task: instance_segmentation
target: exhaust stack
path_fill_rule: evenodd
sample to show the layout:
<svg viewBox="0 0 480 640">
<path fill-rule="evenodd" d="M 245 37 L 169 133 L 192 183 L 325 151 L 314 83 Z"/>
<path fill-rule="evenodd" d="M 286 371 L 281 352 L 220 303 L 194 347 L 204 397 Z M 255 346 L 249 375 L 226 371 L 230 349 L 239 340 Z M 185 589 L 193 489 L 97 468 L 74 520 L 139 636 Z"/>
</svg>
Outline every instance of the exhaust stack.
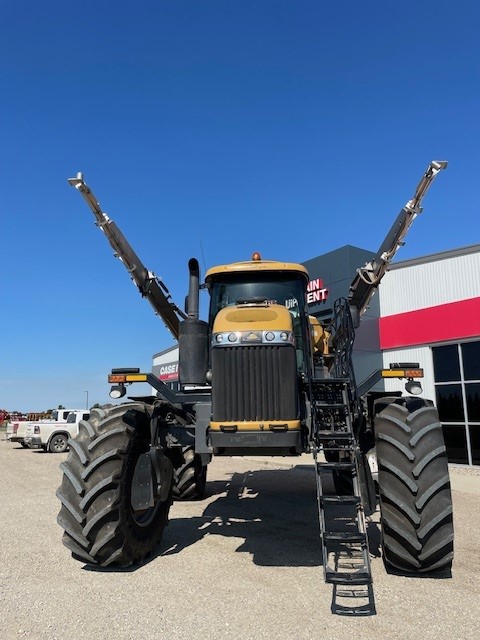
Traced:
<svg viewBox="0 0 480 640">
<path fill-rule="evenodd" d="M 188 262 L 189 276 L 189 288 L 186 306 L 187 319 L 180 323 L 179 342 L 179 380 L 182 385 L 198 385 L 202 386 L 207 383 L 209 327 L 207 323 L 199 319 L 199 306 L 200 272 L 198 260 L 192 257 Z"/>
<path fill-rule="evenodd" d="M 199 283 L 200 277 L 199 264 L 197 258 L 191 258 L 188 263 L 189 273 L 189 289 L 187 307 L 187 313 L 188 319 L 195 320 L 199 320 Z"/>
</svg>

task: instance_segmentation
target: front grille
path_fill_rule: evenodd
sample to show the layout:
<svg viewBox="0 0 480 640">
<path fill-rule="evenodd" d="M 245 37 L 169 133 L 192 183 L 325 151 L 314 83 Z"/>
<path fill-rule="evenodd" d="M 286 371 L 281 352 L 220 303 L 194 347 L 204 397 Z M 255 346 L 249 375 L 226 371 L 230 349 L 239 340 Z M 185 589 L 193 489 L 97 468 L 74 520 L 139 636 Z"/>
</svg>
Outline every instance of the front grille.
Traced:
<svg viewBox="0 0 480 640">
<path fill-rule="evenodd" d="M 212 409 L 214 422 L 286 420 L 293 420 L 297 418 L 297 398 L 296 351 L 292 345 L 251 345 L 249 346 L 221 347 L 212 349 Z"/>
</svg>

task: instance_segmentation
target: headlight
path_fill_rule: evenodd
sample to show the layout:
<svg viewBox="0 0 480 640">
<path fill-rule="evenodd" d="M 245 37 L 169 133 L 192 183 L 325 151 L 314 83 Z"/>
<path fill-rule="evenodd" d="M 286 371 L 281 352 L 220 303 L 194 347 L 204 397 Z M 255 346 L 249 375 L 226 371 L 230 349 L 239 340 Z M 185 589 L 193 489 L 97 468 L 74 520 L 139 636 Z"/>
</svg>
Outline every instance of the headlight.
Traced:
<svg viewBox="0 0 480 640">
<path fill-rule="evenodd" d="M 409 393 L 413 395 L 417 395 L 421 394 L 423 390 L 420 382 L 416 380 L 410 379 L 405 385 L 405 390 Z"/>
<path fill-rule="evenodd" d="M 114 399 L 118 399 L 124 396 L 126 392 L 125 385 L 121 384 L 117 385 L 115 385 L 111 387 L 111 389 L 109 393 L 110 397 Z"/>
</svg>

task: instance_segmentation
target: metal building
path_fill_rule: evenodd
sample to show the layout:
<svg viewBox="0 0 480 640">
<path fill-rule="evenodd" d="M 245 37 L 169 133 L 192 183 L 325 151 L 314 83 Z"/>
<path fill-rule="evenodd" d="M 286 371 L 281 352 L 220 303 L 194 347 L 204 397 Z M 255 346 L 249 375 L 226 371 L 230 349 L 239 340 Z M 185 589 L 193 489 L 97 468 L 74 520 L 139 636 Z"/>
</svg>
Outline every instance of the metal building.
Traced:
<svg viewBox="0 0 480 640">
<path fill-rule="evenodd" d="M 480 465 L 480 244 L 393 264 L 380 285 L 379 292 L 380 311 L 379 334 L 384 366 L 392 362 L 419 362 L 425 372 L 424 397 L 433 399 L 438 408 L 446 443 L 450 463 Z M 386 390 L 401 390 L 402 382 L 393 380 L 386 382 Z"/>
</svg>

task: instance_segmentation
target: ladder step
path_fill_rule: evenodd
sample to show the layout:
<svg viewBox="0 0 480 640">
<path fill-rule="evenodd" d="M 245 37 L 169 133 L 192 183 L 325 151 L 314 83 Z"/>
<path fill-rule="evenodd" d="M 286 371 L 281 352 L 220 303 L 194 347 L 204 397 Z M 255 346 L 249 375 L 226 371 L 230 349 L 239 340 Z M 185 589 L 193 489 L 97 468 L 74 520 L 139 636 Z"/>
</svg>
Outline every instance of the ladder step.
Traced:
<svg viewBox="0 0 480 640">
<path fill-rule="evenodd" d="M 318 462 L 317 465 L 318 471 L 322 470 L 341 471 L 351 471 L 355 470 L 355 463 L 351 462 Z"/>
<path fill-rule="evenodd" d="M 326 430 L 320 430 L 316 432 L 318 436 L 323 439 L 344 439 L 353 440 L 353 434 L 347 431 L 330 430 L 328 429 Z"/>
<path fill-rule="evenodd" d="M 343 542 L 362 543 L 366 542 L 366 533 L 357 532 L 353 533 L 349 532 L 325 532 L 323 535 L 323 540 L 326 542 Z"/>
<path fill-rule="evenodd" d="M 372 580 L 370 572 L 365 569 L 366 568 L 353 572 L 340 572 L 327 568 L 325 574 L 325 580 L 329 583 L 347 585 L 361 585 L 370 584 Z"/>
<path fill-rule="evenodd" d="M 339 615 L 350 616 L 362 616 L 373 615 L 376 613 L 375 606 L 370 603 L 356 607 L 348 607 L 336 604 L 332 610 L 335 614 Z M 365 594 L 365 598 L 367 598 L 369 594 Z"/>
<path fill-rule="evenodd" d="M 349 408 L 345 403 L 338 403 L 324 402 L 320 400 L 315 400 L 312 402 L 312 406 L 317 409 L 341 408 L 348 412 Z"/>
<path fill-rule="evenodd" d="M 357 506 L 361 504 L 361 498 L 358 496 L 350 496 L 348 495 L 344 496 L 340 496 L 334 495 L 336 496 L 321 496 L 320 500 L 322 504 L 327 504 L 350 505 L 355 505 Z"/>
</svg>

